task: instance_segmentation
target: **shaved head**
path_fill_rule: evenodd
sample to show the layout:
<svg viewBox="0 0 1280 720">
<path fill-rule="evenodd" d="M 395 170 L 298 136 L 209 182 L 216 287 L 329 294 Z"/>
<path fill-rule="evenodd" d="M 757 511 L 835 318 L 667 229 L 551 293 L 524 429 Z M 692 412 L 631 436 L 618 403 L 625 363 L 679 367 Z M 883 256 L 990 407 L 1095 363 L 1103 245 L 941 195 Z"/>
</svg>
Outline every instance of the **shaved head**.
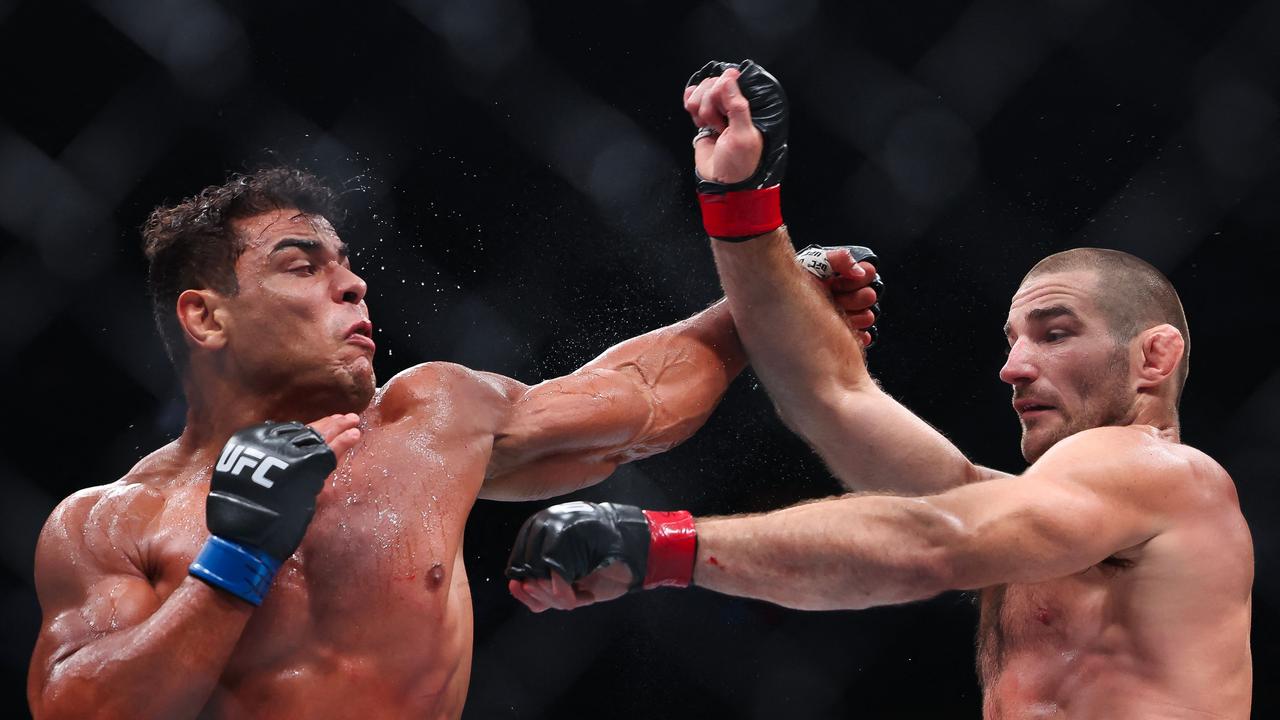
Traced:
<svg viewBox="0 0 1280 720">
<path fill-rule="evenodd" d="M 1185 346 L 1176 378 L 1176 397 L 1180 395 L 1189 370 L 1190 336 L 1184 311 L 1176 291 L 1164 274 L 1148 263 L 1130 254 L 1121 251 L 1093 248 L 1079 248 L 1050 255 L 1035 265 L 1021 281 L 1025 285 L 1030 279 L 1046 274 L 1084 270 L 1093 272 L 1096 278 L 1094 297 L 1098 306 L 1107 318 L 1111 333 L 1119 343 L 1127 343 L 1144 330 L 1163 324 L 1170 324 L 1182 334 Z"/>
</svg>

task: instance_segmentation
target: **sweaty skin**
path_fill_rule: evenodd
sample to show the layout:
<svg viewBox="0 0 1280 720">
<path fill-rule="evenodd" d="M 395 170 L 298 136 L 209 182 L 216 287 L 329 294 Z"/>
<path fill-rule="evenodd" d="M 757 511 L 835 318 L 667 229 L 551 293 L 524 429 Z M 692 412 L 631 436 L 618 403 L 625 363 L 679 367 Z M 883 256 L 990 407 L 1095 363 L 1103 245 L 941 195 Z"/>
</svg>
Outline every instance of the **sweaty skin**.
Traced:
<svg viewBox="0 0 1280 720">
<path fill-rule="evenodd" d="M 1153 327 L 1117 350 L 1102 310 L 1092 302 L 1096 273 L 1081 271 L 1033 276 L 1014 294 L 1006 327 L 1011 352 L 999 378 L 1010 385 L 1023 431 L 1022 450 L 1032 466 L 1018 478 L 972 465 L 950 442 L 883 392 L 868 375 L 862 350 L 822 297 L 784 260 L 792 247 L 784 229 L 743 244 L 712 242 L 721 280 L 749 359 L 789 424 L 813 444 L 846 487 L 927 497 L 857 497 L 807 505 L 754 519 L 701 522 L 696 584 L 800 606 L 858 607 L 920 599 L 947 589 L 982 589 L 978 660 L 986 718 L 1249 717 L 1252 678 L 1249 642 L 1253 547 L 1230 476 L 1208 456 L 1181 443 L 1173 383 L 1184 340 L 1171 325 Z M 685 93 L 686 107 L 699 124 L 716 115 L 753 129 L 733 108 L 744 104 L 732 78 Z M 697 144 L 694 157 L 702 173 L 714 172 L 717 156 L 759 151 L 726 147 L 712 137 Z"/>
<path fill-rule="evenodd" d="M 1018 477 L 975 466 L 943 436 L 883 392 L 868 374 L 861 346 L 825 298 L 790 261 L 791 242 L 784 228 L 743 243 L 712 242 L 720 278 L 749 359 L 790 426 L 809 441 L 848 488 L 878 492 L 822 500 L 762 515 L 699 520 L 694 585 L 803 609 L 855 609 L 924 599 L 946 590 L 980 590 L 978 665 L 986 718 L 1249 718 L 1252 682 L 1250 628 L 1253 549 L 1232 479 L 1214 459 L 1180 442 L 1176 375 L 1186 339 L 1170 324 L 1153 325 L 1125 343 L 1117 341 L 1096 298 L 1097 273 L 1085 270 L 1032 275 L 1013 296 L 1005 330 L 1011 351 L 999 377 L 1010 386 L 1023 431 L 1022 451 L 1031 466 Z M 513 594 L 535 611 L 572 608 L 622 595 L 632 578 L 620 562 L 570 585 L 558 578 L 510 583 Z M 699 126 L 750 122 L 732 77 L 685 91 L 686 108 Z M 716 156 L 743 151 L 706 137 L 695 146 L 697 167 L 708 178 L 717 166 L 755 167 Z M 847 257 L 842 270 L 858 275 Z"/>
<path fill-rule="evenodd" d="M 250 242 L 236 264 L 241 293 L 228 299 L 207 291 L 186 291 L 177 304 L 194 351 L 186 388 L 191 408 L 182 436 L 142 460 L 121 480 L 71 495 L 49 517 L 37 548 L 36 581 L 45 620 L 31 663 L 28 694 L 35 717 L 279 717 L 458 718 L 466 695 L 472 650 L 472 609 L 462 553 L 463 526 L 476 497 L 518 500 L 548 497 L 598 482 L 620 464 L 671 448 L 702 424 L 745 361 L 723 302 L 686 321 L 619 344 L 571 375 L 532 386 L 443 362 L 409 368 L 375 392 L 364 283 L 350 268 L 345 247 L 325 220 L 285 209 L 245 219 L 239 227 Z M 186 569 L 208 536 L 203 516 L 211 469 L 226 438 L 238 428 L 266 419 L 311 419 L 339 456 L 300 548 L 283 566 L 260 609 L 189 577 Z"/>
</svg>

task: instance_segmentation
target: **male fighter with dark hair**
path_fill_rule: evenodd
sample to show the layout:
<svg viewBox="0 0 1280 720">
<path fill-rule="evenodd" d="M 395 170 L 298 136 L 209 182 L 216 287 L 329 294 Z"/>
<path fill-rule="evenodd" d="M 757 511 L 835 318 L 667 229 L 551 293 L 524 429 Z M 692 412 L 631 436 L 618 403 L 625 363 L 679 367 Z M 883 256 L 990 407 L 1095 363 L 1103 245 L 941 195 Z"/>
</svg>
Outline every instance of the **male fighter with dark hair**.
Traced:
<svg viewBox="0 0 1280 720">
<path fill-rule="evenodd" d="M 836 475 L 854 489 L 889 490 L 902 495 L 852 494 L 760 515 L 694 520 L 686 513 L 653 513 L 626 505 L 567 503 L 535 514 L 520 531 L 509 568 L 511 592 L 536 611 L 590 604 L 642 587 L 688 584 L 804 609 L 862 608 L 924 599 L 949 589 L 980 590 L 979 666 L 986 718 L 1248 718 L 1251 698 L 1250 597 L 1253 574 L 1252 544 L 1232 480 L 1215 460 L 1180 442 L 1177 406 L 1187 367 L 1189 335 L 1177 294 L 1157 269 L 1125 253 L 1085 248 L 1052 255 L 1029 272 L 1013 297 L 1005 328 L 1010 354 L 999 376 L 1012 387 L 1028 469 L 1016 477 L 975 466 L 937 432 L 884 393 L 868 374 L 860 345 L 838 319 L 828 301 L 794 264 L 773 188 L 761 183 L 785 142 L 781 88 L 756 65 L 710 65 L 686 90 L 686 107 L 702 130 L 694 153 L 699 176 L 720 182 L 702 185 L 704 217 L 728 302 L 752 364 L 789 424 L 818 450 Z M 864 273 L 847 256 L 819 269 L 855 278 Z M 761 106 L 774 121 L 751 123 Z"/>
<path fill-rule="evenodd" d="M 332 224 L 334 195 L 310 176 L 294 170 L 272 169 L 240 177 L 152 215 L 143 230 L 157 320 L 190 402 L 186 426 L 179 439 L 144 458 L 118 482 L 77 492 L 57 507 L 40 535 L 35 577 L 44 619 L 29 671 L 29 701 L 36 718 L 328 717 L 451 718 L 461 714 L 468 682 L 472 641 L 470 597 L 461 548 L 465 520 L 476 497 L 525 500 L 568 492 L 604 479 L 617 465 L 671 448 L 702 424 L 745 361 L 727 308 L 722 302 L 690 319 L 619 344 L 568 376 L 532 386 L 444 362 L 411 367 L 376 389 L 366 290 Z"/>
</svg>

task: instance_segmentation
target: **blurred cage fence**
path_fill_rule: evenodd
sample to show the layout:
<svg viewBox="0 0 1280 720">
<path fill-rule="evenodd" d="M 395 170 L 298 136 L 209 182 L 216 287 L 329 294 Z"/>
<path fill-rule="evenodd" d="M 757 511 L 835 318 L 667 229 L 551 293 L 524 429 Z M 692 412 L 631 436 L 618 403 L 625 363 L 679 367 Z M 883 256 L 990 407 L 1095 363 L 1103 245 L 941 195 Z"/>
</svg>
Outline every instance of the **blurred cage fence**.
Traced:
<svg viewBox="0 0 1280 720">
<path fill-rule="evenodd" d="M 7 72 L 0 121 L 0 279 L 5 321 L 0 343 L 8 419 L 0 453 L 0 596 L 4 705 L 21 715 L 27 662 L 40 619 L 32 582 L 34 541 L 47 514 L 70 491 L 116 479 L 144 454 L 181 431 L 183 400 L 150 321 L 137 228 L 151 209 L 258 163 L 302 163 L 345 191 L 352 216 L 342 230 L 369 285 L 383 379 L 412 363 L 441 358 L 534 381 L 570 371 L 613 343 L 697 311 L 720 294 L 691 196 L 688 122 L 678 102 L 683 80 L 709 58 L 759 60 L 785 82 L 794 115 L 785 211 L 797 242 L 871 244 L 885 261 L 884 340 L 871 357 L 879 380 L 981 462 L 1017 471 L 1017 428 L 996 375 L 1003 349 L 999 328 L 1020 275 L 1047 252 L 1084 244 L 1129 250 L 1163 269 L 1181 290 L 1194 334 L 1193 370 L 1182 410 L 1186 440 L 1216 457 L 1235 477 L 1257 546 L 1254 649 L 1257 717 L 1280 709 L 1272 679 L 1280 667 L 1275 474 L 1280 376 L 1268 345 L 1278 329 L 1273 275 L 1280 183 L 1280 2 L 1164 3 L 1153 0 L 992 0 L 854 4 L 813 0 L 728 0 L 687 3 L 523 3 L 516 0 L 412 0 L 333 5 L 206 0 L 96 0 L 81 3 L 0 1 L 0 57 Z M 506 596 L 500 572 L 511 537 L 535 504 L 479 503 L 467 534 L 467 560 L 476 608 L 476 644 L 469 717 L 527 717 L 604 712 L 625 717 L 976 717 L 980 698 L 972 668 L 973 607 L 965 595 L 862 613 L 799 613 L 696 591 L 653 593 L 567 615 L 530 616 Z M 699 436 L 669 454 L 639 463 L 577 496 L 715 513 L 761 510 L 840 491 L 816 458 L 775 419 L 765 393 L 748 373 Z"/>
</svg>

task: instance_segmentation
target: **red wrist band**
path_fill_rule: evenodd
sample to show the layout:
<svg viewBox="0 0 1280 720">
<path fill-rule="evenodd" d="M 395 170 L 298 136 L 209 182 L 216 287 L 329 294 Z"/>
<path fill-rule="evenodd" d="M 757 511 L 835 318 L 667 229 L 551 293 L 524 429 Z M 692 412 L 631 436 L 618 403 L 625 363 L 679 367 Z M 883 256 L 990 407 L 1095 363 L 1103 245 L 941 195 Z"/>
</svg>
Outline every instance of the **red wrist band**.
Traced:
<svg viewBox="0 0 1280 720">
<path fill-rule="evenodd" d="M 688 511 L 660 512 L 644 510 L 648 522 L 651 539 L 643 588 L 648 589 L 665 586 L 676 587 L 685 587 L 690 584 L 696 558 L 697 539 L 693 516 Z"/>
<path fill-rule="evenodd" d="M 700 193 L 698 197 L 705 230 L 713 238 L 734 241 L 740 241 L 767 233 L 783 225 L 780 202 L 780 184 L 761 189 L 737 191 L 722 193 Z"/>
</svg>

